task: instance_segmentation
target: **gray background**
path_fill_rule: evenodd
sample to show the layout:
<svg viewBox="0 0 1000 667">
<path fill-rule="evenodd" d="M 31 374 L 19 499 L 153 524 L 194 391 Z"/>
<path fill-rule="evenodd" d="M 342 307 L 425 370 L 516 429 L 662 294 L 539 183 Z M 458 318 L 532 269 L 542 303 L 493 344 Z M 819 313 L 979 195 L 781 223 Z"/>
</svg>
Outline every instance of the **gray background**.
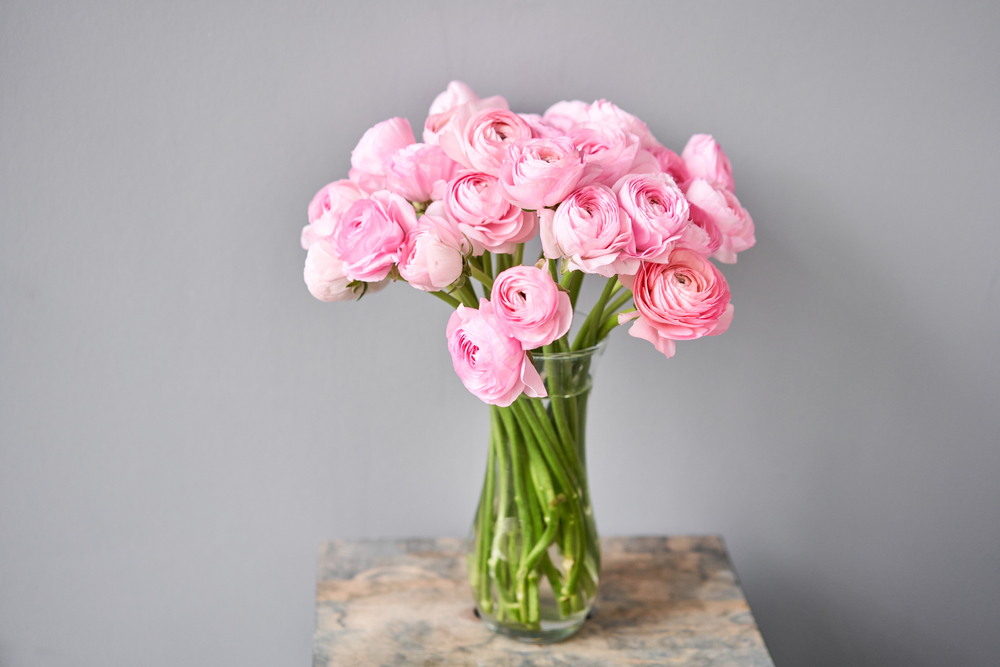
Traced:
<svg viewBox="0 0 1000 667">
<path fill-rule="evenodd" d="M 350 149 L 370 124 L 400 114 L 419 127 L 434 96 L 456 77 L 483 95 L 504 94 L 517 111 L 541 111 L 556 100 L 608 98 L 647 121 L 657 138 L 678 151 L 692 132 L 713 132 L 734 163 L 738 196 L 756 220 L 758 245 L 724 270 L 735 294 L 736 320 L 726 336 L 681 344 L 670 361 L 647 344 L 616 331 L 592 401 L 590 454 L 595 510 L 603 534 L 722 532 L 727 539 L 760 626 L 778 665 L 992 665 L 1000 654 L 997 607 L 1000 596 L 1000 228 L 996 196 L 1000 174 L 1000 6 L 995 3 L 472 3 L 6 3 L 0 12 L 0 666 L 306 665 L 310 663 L 316 545 L 323 538 L 466 534 L 485 466 L 486 409 L 455 378 L 445 346 L 446 306 L 400 284 L 357 304 L 320 304 L 303 287 L 298 237 L 309 199 L 320 186 L 347 173 Z"/>
</svg>

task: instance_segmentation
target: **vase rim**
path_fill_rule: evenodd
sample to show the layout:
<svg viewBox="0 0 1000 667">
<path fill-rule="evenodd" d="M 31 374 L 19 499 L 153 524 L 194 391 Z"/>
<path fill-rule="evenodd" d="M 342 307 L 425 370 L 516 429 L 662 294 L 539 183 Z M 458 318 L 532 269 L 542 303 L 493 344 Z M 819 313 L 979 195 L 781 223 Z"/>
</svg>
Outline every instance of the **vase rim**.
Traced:
<svg viewBox="0 0 1000 667">
<path fill-rule="evenodd" d="M 539 350 L 534 350 L 530 353 L 535 360 L 541 359 L 556 360 L 569 360 L 583 358 L 601 353 L 607 346 L 609 340 L 605 339 L 595 345 L 575 351 L 546 353 Z"/>
</svg>

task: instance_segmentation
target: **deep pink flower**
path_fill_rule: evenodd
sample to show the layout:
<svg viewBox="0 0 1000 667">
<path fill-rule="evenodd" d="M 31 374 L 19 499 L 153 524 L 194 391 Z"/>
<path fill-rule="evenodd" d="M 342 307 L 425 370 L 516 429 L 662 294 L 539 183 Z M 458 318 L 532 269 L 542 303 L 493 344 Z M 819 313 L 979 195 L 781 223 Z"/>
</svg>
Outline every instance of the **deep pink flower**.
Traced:
<svg viewBox="0 0 1000 667">
<path fill-rule="evenodd" d="M 619 324 L 637 317 L 629 332 L 631 336 L 648 340 L 669 359 L 675 352 L 674 340 L 688 340 L 723 333 L 731 323 L 734 309 L 730 301 L 730 291 L 724 276 L 707 258 L 688 250 L 679 249 L 672 252 L 667 263 L 659 264 L 644 262 L 634 277 L 623 277 L 622 282 L 632 290 L 637 311 L 619 316 Z"/>
</svg>

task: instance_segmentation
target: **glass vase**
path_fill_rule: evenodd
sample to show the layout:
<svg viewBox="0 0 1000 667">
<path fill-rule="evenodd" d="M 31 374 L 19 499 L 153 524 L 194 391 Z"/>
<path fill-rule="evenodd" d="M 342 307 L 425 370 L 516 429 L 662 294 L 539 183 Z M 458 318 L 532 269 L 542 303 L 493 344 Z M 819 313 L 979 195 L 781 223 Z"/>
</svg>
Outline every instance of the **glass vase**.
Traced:
<svg viewBox="0 0 1000 667">
<path fill-rule="evenodd" d="M 468 574 L 478 614 L 490 629 L 527 643 L 553 643 L 574 634 L 583 625 L 595 600 L 600 574 L 600 546 L 589 496 L 585 452 L 587 406 L 595 363 L 605 347 L 603 343 L 577 352 L 555 353 L 533 352 L 533 361 L 544 382 L 548 396 L 542 399 L 522 395 L 509 407 L 490 406 L 490 433 L 486 475 L 469 541 Z"/>
</svg>

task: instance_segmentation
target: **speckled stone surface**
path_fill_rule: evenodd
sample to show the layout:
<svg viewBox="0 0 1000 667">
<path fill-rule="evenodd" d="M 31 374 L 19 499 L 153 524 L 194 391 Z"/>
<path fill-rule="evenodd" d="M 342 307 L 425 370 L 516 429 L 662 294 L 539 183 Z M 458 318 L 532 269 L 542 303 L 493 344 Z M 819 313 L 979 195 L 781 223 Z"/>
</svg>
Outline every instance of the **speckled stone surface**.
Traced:
<svg viewBox="0 0 1000 667">
<path fill-rule="evenodd" d="M 561 643 L 545 646 L 526 645 L 491 632 L 474 616 L 471 595 L 466 578 L 464 541 L 452 538 L 323 542 L 320 549 L 313 667 L 342 666 L 354 667 L 474 665 L 481 667 L 600 667 L 615 665 L 686 665 L 702 667 L 774 667 L 737 580 L 722 539 L 715 536 L 606 538 L 602 540 L 602 575 L 595 613 L 578 634 Z"/>
</svg>

